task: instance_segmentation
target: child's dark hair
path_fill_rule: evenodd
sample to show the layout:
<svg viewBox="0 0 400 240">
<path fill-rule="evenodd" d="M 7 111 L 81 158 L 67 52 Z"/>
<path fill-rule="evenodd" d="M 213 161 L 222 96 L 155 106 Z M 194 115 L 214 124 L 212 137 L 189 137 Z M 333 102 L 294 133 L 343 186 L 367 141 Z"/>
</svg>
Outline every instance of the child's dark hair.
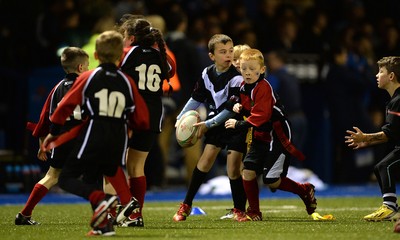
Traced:
<svg viewBox="0 0 400 240">
<path fill-rule="evenodd" d="M 122 27 L 126 21 L 127 22 L 129 20 L 134 20 L 144 18 L 144 16 L 142 15 L 129 14 L 127 13 L 128 14 L 123 14 L 120 19 L 116 22 L 114 27 L 116 31 L 121 32 L 119 33 L 124 34 Z"/>
<path fill-rule="evenodd" d="M 89 59 L 89 55 L 82 49 L 77 47 L 68 47 L 63 50 L 63 51 L 60 58 L 61 64 L 66 73 L 72 73 L 76 71 L 79 64 L 83 64 L 84 61 Z"/>
<path fill-rule="evenodd" d="M 212 36 L 208 43 L 208 47 L 209 53 L 210 53 L 214 54 L 215 48 L 215 46 L 217 43 L 221 43 L 226 44 L 228 42 L 232 42 L 233 44 L 233 40 L 228 36 L 223 34 L 216 34 Z"/>
<path fill-rule="evenodd" d="M 150 22 L 145 19 L 135 19 L 131 20 L 127 20 L 123 25 L 124 30 L 128 32 L 126 33 L 135 37 L 134 42 L 130 45 L 139 45 L 143 47 L 152 47 L 156 44 L 159 50 L 160 55 L 162 64 L 162 71 L 166 73 L 166 77 L 169 84 L 170 77 L 168 73 L 169 73 L 169 68 L 168 64 L 164 38 L 160 30 L 152 27 Z M 173 90 L 170 84 L 169 94 Z"/>
<path fill-rule="evenodd" d="M 379 68 L 384 67 L 387 69 L 388 73 L 389 73 L 393 72 L 395 75 L 398 82 L 400 82 L 400 57 L 398 56 L 387 56 L 389 57 L 384 57 L 380 59 L 377 63 Z"/>
</svg>

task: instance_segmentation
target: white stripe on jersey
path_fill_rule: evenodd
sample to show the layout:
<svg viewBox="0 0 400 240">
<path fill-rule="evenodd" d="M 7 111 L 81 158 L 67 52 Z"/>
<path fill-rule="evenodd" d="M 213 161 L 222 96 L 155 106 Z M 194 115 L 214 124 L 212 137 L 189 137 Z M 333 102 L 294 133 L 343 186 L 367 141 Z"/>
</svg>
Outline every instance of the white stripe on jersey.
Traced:
<svg viewBox="0 0 400 240">
<path fill-rule="evenodd" d="M 236 87 L 240 87 L 240 86 L 243 81 L 243 77 L 240 75 L 238 75 L 229 80 L 229 84 L 225 85 L 225 87 L 217 92 L 215 92 L 213 83 L 210 80 L 207 73 L 207 68 L 202 72 L 202 77 L 204 81 L 205 88 L 210 92 L 214 102 L 217 109 L 224 103 L 228 100 L 230 100 L 228 98 L 229 88 Z"/>
<path fill-rule="evenodd" d="M 85 93 L 88 86 L 96 73 L 102 69 L 101 67 L 97 67 L 97 68 L 93 70 L 93 71 L 88 78 L 88 79 L 85 84 L 85 85 L 81 94 L 82 94 L 82 101 L 81 105 L 83 106 L 85 103 L 86 101 L 86 105 L 89 111 L 90 111 L 90 115 L 93 116 L 94 114 L 94 112 L 90 103 L 85 97 Z"/>
<path fill-rule="evenodd" d="M 84 150 L 85 150 L 88 140 L 89 136 L 90 136 L 91 130 L 93 123 L 93 119 L 90 119 L 87 130 L 86 131 L 85 137 L 78 154 L 77 157 L 79 159 L 80 159 L 82 155 Z"/>
<path fill-rule="evenodd" d="M 54 96 L 55 93 L 58 88 L 63 81 L 60 81 L 55 88 L 55 90 L 52 94 L 50 104 L 50 106 L 49 119 L 50 117 L 53 113 L 53 110 L 51 109 L 56 109 L 56 107 L 54 107 L 54 104 L 57 104 L 58 106 L 58 103 L 55 103 L 53 102 Z"/>
<path fill-rule="evenodd" d="M 125 64 L 125 63 L 128 58 L 134 49 L 138 47 L 139 46 L 133 46 L 127 53 L 124 58 L 121 64 L 120 63 L 121 67 Z"/>
</svg>

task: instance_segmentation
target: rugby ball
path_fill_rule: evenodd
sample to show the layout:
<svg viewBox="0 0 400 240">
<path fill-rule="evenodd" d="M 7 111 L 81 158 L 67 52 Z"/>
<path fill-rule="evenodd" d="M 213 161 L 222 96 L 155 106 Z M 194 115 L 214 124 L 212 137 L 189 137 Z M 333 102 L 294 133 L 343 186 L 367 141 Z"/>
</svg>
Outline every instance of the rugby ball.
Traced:
<svg viewBox="0 0 400 240">
<path fill-rule="evenodd" d="M 182 115 L 180 119 L 176 128 L 176 139 L 178 143 L 181 147 L 188 147 L 192 146 L 196 143 L 198 139 L 196 135 L 198 127 L 194 127 L 193 124 L 201 122 L 200 121 L 200 117 L 198 112 L 194 110 L 190 110 L 183 115 Z"/>
</svg>

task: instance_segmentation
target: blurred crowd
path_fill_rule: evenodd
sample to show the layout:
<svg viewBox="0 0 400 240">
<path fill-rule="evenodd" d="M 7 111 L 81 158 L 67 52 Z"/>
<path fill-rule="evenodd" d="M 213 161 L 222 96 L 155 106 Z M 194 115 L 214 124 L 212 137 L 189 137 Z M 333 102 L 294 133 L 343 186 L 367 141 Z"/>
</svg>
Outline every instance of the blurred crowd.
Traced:
<svg viewBox="0 0 400 240">
<path fill-rule="evenodd" d="M 142 15 L 151 19 L 153 25 L 163 31 L 167 44 L 176 57 L 178 74 L 181 84 L 181 90 L 173 95 L 173 103 L 166 101 L 166 108 L 172 118 L 188 98 L 194 83 L 204 67 L 211 63 L 208 57 L 207 41 L 215 33 L 224 33 L 233 38 L 235 44 L 246 44 L 265 53 L 267 68 L 267 78 L 281 97 L 291 118 L 296 137 L 295 142 L 307 156 L 305 162 L 293 161 L 294 166 L 314 170 L 324 181 L 339 183 L 370 181 L 374 163 L 386 152 L 385 147 L 354 151 L 344 145 L 345 130 L 358 126 L 366 132 L 377 131 L 384 121 L 384 108 L 389 96 L 377 87 L 375 76 L 377 69 L 376 63 L 382 56 L 400 55 L 400 1 L 394 0 L 244 0 L 78 0 L 39 0 L 27 2 L 23 9 L 17 1 L 1 1 L 0 28 L 0 78 L 6 89 L 0 97 L 0 134 L 0 148 L 10 148 L 22 153 L 26 147 L 24 124 L 27 120 L 24 113 L 27 109 L 26 84 L 31 72 L 35 69 L 60 65 L 58 51 L 66 46 L 87 47 L 92 36 L 105 30 L 112 29 L 117 21 L 126 13 Z M 165 158 L 171 157 L 161 146 Z M 167 159 L 170 165 L 177 164 Z"/>
<path fill-rule="evenodd" d="M 399 50 L 398 41 L 400 3 L 395 0 L 374 1 L 370 0 L 340 0 L 336 1 L 322 0 L 230 0 L 208 0 L 204 1 L 192 0 L 102 0 L 95 1 L 75 0 L 41 0 L 34 3 L 27 3 L 26 8 L 18 8 L 18 3 L 2 3 L 1 39 L 2 47 L 2 64 L 12 67 L 21 60 L 17 57 L 24 57 L 24 62 L 31 66 L 44 66 L 58 63 L 58 58 L 54 54 L 60 47 L 73 45 L 82 46 L 87 43 L 92 33 L 99 29 L 99 24 L 113 24 L 125 13 L 147 15 L 160 14 L 167 22 L 166 31 L 169 31 L 169 20 L 175 11 L 182 11 L 187 15 L 188 21 L 187 36 L 198 45 L 204 45 L 213 34 L 223 32 L 229 34 L 237 44 L 245 43 L 264 52 L 274 49 L 283 49 L 292 53 L 316 53 L 321 54 L 335 44 L 341 44 L 365 57 L 369 64 L 373 64 L 376 58 L 395 53 Z M 15 48 L 4 47 L 15 45 L 22 42 L 26 43 Z"/>
</svg>

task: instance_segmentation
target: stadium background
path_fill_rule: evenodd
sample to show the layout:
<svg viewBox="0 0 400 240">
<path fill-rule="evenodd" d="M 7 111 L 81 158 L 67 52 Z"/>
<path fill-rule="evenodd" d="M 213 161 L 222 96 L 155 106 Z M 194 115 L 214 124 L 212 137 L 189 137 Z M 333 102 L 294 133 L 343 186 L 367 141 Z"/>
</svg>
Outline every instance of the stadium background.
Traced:
<svg viewBox="0 0 400 240">
<path fill-rule="evenodd" d="M 246 43 L 267 53 L 282 47 L 279 43 L 279 31 L 287 22 L 296 23 L 297 33 L 289 44 L 284 45 L 286 51 L 290 54 L 289 64 L 291 72 L 297 76 L 301 84 L 303 106 L 309 125 L 304 151 L 307 157 L 304 167 L 310 169 L 327 183 L 348 183 L 373 181 L 369 176 L 372 170 L 373 162 L 354 169 L 354 178 L 340 175 L 343 169 L 337 167 L 348 159 L 336 159 L 334 145 L 332 141 L 331 118 L 326 102 L 322 69 L 329 61 L 329 52 L 337 46 L 344 46 L 362 62 L 364 69 L 376 74 L 376 62 L 381 56 L 400 54 L 399 30 L 400 22 L 400 1 L 392 0 L 340 0 L 336 1 L 324 0 L 254 0 L 242 1 L 238 0 L 178 1 L 155 0 L 151 1 L 83 0 L 40 0 L 24 2 L 0 0 L 0 79 L 1 84 L 0 107 L 0 192 L 29 191 L 32 184 L 47 167 L 36 160 L 37 142 L 25 129 L 25 122 L 37 120 L 44 101 L 52 86 L 65 75 L 59 65 L 57 50 L 65 46 L 83 46 L 91 36 L 95 23 L 104 16 L 112 16 L 116 21 L 124 13 L 130 13 L 147 15 L 158 14 L 168 20 L 170 13 L 178 8 L 188 16 L 189 22 L 187 36 L 198 45 L 204 44 L 212 34 L 220 32 L 231 36 L 236 44 Z M 383 110 L 386 96 L 375 92 L 375 85 L 367 91 L 376 95 L 369 95 L 369 104 L 360 106 L 362 108 Z M 312 29 L 321 15 L 327 20 L 316 33 Z M 357 48 L 360 38 L 369 41 L 370 47 L 361 51 Z M 373 161 L 379 160 L 380 152 L 373 151 Z M 10 182 L 17 183 L 15 188 L 5 186 Z M 261 3 L 268 4 L 266 8 L 261 8 Z M 347 118 L 344 112 L 342 117 Z"/>
</svg>

